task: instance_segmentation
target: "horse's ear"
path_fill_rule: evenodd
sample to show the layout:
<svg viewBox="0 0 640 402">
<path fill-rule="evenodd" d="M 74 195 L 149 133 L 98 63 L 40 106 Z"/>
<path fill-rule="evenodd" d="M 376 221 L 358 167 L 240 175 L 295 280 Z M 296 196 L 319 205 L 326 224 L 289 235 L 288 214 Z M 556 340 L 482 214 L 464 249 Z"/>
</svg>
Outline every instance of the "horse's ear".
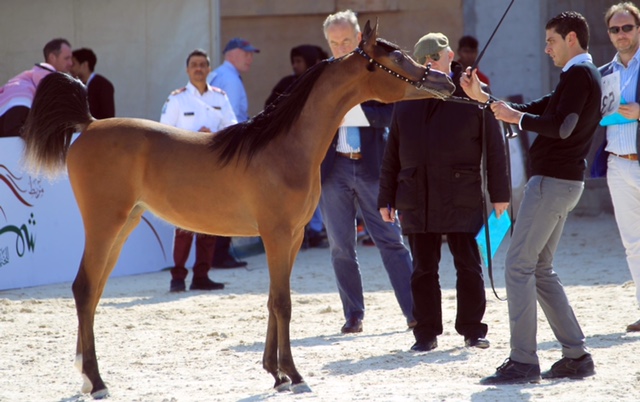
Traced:
<svg viewBox="0 0 640 402">
<path fill-rule="evenodd" d="M 366 22 L 363 34 L 362 41 L 363 41 L 365 46 L 371 46 L 375 44 L 376 42 L 377 36 L 378 20 L 376 17 L 376 22 L 374 27 L 372 29 L 369 20 Z"/>
</svg>

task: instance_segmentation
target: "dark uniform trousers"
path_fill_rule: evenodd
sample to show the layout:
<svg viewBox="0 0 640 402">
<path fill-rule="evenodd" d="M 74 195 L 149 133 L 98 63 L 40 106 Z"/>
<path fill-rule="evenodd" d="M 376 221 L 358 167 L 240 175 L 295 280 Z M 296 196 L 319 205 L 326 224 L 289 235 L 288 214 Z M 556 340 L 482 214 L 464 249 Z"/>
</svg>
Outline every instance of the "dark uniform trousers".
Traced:
<svg viewBox="0 0 640 402">
<path fill-rule="evenodd" d="M 198 278 L 207 277 L 215 251 L 216 237 L 214 236 L 190 232 L 180 229 L 176 229 L 175 232 L 173 252 L 174 266 L 171 270 L 172 279 L 183 280 L 187 277 L 188 271 L 185 266 L 189 256 L 194 234 L 196 238 L 195 262 L 193 268 L 193 277 Z"/>
<path fill-rule="evenodd" d="M 413 314 L 418 323 L 414 330 L 415 339 L 419 342 L 425 342 L 443 333 L 441 298 L 441 292 L 439 281 L 438 267 L 441 257 L 442 233 L 417 233 L 408 235 L 409 244 L 412 252 L 414 269 L 411 280 L 412 293 L 414 302 Z M 481 322 L 486 308 L 486 298 L 480 257 L 475 237 L 472 233 L 447 233 L 447 243 L 453 256 L 457 277 L 456 285 L 457 295 L 457 312 L 455 326 L 457 332 L 466 338 L 485 338 L 489 326 Z"/>
</svg>

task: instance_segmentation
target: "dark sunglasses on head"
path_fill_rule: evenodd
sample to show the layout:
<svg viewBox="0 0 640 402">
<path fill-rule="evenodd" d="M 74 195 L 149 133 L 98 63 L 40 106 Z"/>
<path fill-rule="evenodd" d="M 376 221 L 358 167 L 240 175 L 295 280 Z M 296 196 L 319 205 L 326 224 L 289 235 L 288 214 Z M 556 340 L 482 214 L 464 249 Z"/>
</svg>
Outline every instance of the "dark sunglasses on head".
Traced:
<svg viewBox="0 0 640 402">
<path fill-rule="evenodd" d="M 618 34 L 621 29 L 624 33 L 628 33 L 631 32 L 634 28 L 638 27 L 638 25 L 626 24 L 627 25 L 619 26 L 612 26 L 608 28 L 608 32 L 612 34 Z"/>
<path fill-rule="evenodd" d="M 440 58 L 440 54 L 438 53 L 433 54 L 427 55 L 428 58 L 432 60 L 437 62 Z"/>
</svg>

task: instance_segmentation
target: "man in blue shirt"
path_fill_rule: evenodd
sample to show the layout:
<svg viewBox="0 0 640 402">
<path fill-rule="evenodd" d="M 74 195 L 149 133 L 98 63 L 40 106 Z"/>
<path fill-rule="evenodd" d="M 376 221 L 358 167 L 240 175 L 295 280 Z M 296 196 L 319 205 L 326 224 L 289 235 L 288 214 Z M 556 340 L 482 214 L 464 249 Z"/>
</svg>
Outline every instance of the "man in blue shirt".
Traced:
<svg viewBox="0 0 640 402">
<path fill-rule="evenodd" d="M 248 120 L 248 101 L 246 92 L 240 74 L 248 72 L 253 61 L 254 52 L 259 54 L 260 50 L 251 45 L 248 41 L 240 38 L 234 38 L 228 42 L 223 52 L 225 60 L 222 64 L 209 74 L 207 81 L 213 86 L 220 88 L 226 92 L 238 121 L 241 122 Z"/>
<path fill-rule="evenodd" d="M 239 124 L 249 119 L 248 110 L 248 101 L 246 92 L 242 81 L 241 74 L 248 72 L 253 61 L 253 55 L 260 52 L 260 50 L 251 45 L 248 41 L 240 38 L 233 38 L 228 42 L 223 51 L 225 59 L 223 63 L 208 75 L 207 80 L 211 86 L 222 89 L 227 95 Z M 231 238 L 222 236 L 216 236 L 217 239 L 215 252 L 211 267 L 218 268 L 234 268 L 243 267 L 248 264 L 244 261 L 238 261 L 235 257 L 230 254 L 229 250 L 231 242 Z"/>
</svg>

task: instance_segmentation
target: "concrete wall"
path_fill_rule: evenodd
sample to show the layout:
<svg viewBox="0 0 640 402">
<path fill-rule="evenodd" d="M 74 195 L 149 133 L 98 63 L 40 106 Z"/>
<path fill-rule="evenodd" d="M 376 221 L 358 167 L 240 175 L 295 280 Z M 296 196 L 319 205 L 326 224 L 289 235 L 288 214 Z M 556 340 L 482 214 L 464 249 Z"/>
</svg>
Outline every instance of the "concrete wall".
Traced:
<svg viewBox="0 0 640 402">
<path fill-rule="evenodd" d="M 218 0 L 54 0 L 1 0 L 0 7 L 0 83 L 6 82 L 9 78 L 43 60 L 42 49 L 45 43 L 54 37 L 64 37 L 71 42 L 72 48 L 91 47 L 98 56 L 96 71 L 110 79 L 115 86 L 116 116 L 141 117 L 157 120 L 163 103 L 170 91 L 187 83 L 185 58 L 188 53 L 198 46 L 214 54 L 219 54 Z"/>
<path fill-rule="evenodd" d="M 332 1 L 288 0 L 269 1 L 237 0 L 221 0 L 221 42 L 223 46 L 232 37 L 238 36 L 248 40 L 262 51 L 255 56 L 251 70 L 243 76 L 249 99 L 249 110 L 252 115 L 258 113 L 264 106 L 264 102 L 277 82 L 284 76 L 292 73 L 289 56 L 291 48 L 301 44 L 315 44 L 330 52 L 322 31 L 322 23 L 329 14 L 349 8 L 358 13 L 361 28 L 369 18 L 372 22 L 379 18 L 379 35 L 411 52 L 417 39 L 430 31 L 440 31 L 448 35 L 454 43 L 463 33 L 462 0 L 336 0 Z"/>
<path fill-rule="evenodd" d="M 116 91 L 116 115 L 123 117 L 141 117 L 157 120 L 163 103 L 170 91 L 186 84 L 185 57 L 196 46 L 209 51 L 215 68 L 222 56 L 219 48 L 236 35 L 245 38 L 261 49 L 250 72 L 243 77 L 247 91 L 252 115 L 262 110 L 264 102 L 274 85 L 284 76 L 291 73 L 289 54 L 291 48 L 303 43 L 316 44 L 329 51 L 320 26 L 328 14 L 348 8 L 360 13 L 361 26 L 369 19 L 379 18 L 381 36 L 411 51 L 418 38 L 429 31 L 443 31 L 455 42 L 461 36 L 463 29 L 461 0 L 264 0 L 1 0 L 0 6 L 0 84 L 43 59 L 41 49 L 53 37 L 66 37 L 74 48 L 91 47 L 98 56 L 96 71 L 108 77 L 114 84 Z"/>
<path fill-rule="evenodd" d="M 493 93 L 500 97 L 521 94 L 526 101 L 538 98 L 552 90 L 559 79 L 560 69 L 554 66 L 549 57 L 544 53 L 545 39 L 544 26 L 549 19 L 563 11 L 572 10 L 577 11 L 584 15 L 590 25 L 590 51 L 596 65 L 601 65 L 610 60 L 615 53 L 607 35 L 603 18 L 605 10 L 611 5 L 620 2 L 616 0 L 520 0 L 514 2 L 502 24 L 495 35 L 480 64 L 481 69 L 491 80 Z M 463 0 L 464 32 L 478 37 L 481 49 L 488 40 L 511 0 Z"/>
</svg>

